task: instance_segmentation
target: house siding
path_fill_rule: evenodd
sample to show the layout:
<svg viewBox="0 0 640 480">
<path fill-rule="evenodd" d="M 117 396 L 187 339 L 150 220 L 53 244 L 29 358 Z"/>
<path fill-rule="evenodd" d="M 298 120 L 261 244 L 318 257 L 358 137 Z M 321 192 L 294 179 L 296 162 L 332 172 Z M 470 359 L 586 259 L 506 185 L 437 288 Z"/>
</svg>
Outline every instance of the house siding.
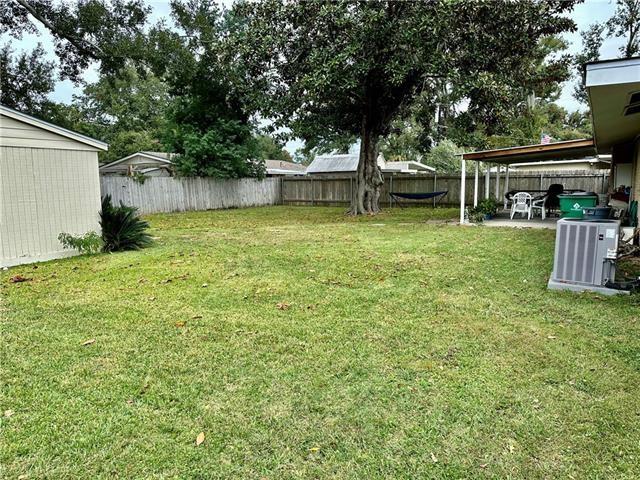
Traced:
<svg viewBox="0 0 640 480">
<path fill-rule="evenodd" d="M 6 116 L 0 115 L 0 146 L 7 147 L 18 147 L 39 148 L 69 150 L 78 150 L 98 152 L 99 150 L 91 146 L 57 134 L 14 119 Z"/>
</svg>

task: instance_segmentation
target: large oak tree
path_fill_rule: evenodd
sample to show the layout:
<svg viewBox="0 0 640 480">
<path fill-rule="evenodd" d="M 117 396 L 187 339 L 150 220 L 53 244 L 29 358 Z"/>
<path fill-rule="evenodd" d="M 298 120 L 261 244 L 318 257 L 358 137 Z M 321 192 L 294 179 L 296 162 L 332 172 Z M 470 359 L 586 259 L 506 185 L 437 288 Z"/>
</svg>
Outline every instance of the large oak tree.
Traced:
<svg viewBox="0 0 640 480">
<path fill-rule="evenodd" d="M 536 56 L 540 38 L 575 29 L 574 23 L 562 15 L 572 10 L 573 2 L 558 0 L 506 2 L 469 0 L 408 2 L 400 1 L 292 1 L 269 0 L 262 2 L 239 2 L 233 9 L 228 53 L 239 68 L 237 82 L 260 114 L 273 120 L 275 128 L 286 127 L 295 135 L 310 143 L 328 142 L 354 135 L 360 138 L 360 154 L 355 193 L 351 209 L 354 214 L 377 213 L 383 177 L 376 162 L 379 140 L 388 134 L 394 119 L 404 116 L 413 99 L 436 79 L 454 84 L 471 95 L 480 91 L 487 96 L 492 92 L 498 97 L 505 88 L 521 84 L 532 75 L 531 58 Z"/>
</svg>

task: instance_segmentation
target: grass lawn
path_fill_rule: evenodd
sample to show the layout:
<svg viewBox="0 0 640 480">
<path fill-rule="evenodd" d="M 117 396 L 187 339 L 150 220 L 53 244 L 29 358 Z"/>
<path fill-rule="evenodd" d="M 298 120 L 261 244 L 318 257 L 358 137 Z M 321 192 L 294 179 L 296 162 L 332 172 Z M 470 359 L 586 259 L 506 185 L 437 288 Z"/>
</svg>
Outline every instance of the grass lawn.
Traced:
<svg viewBox="0 0 640 480">
<path fill-rule="evenodd" d="M 545 290 L 552 263 L 554 231 L 459 227 L 425 220 L 455 217 L 456 210 L 407 209 L 390 211 L 373 218 L 351 219 L 335 208 L 276 207 L 149 216 L 156 245 L 143 251 L 67 259 L 0 272 L 1 318 L 0 478 L 441 478 L 638 478 L 640 474 L 640 302 L 637 296 L 610 298 Z M 32 279 L 23 283 L 8 282 L 16 273 Z M 202 445 L 194 444 L 200 431 L 206 435 Z"/>
</svg>

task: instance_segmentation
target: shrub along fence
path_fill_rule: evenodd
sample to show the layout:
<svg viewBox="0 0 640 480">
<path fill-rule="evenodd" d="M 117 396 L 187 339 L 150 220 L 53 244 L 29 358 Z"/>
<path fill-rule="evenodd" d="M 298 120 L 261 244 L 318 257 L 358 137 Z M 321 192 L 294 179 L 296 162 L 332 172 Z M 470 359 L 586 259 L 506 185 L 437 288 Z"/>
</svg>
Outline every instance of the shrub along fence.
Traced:
<svg viewBox="0 0 640 480">
<path fill-rule="evenodd" d="M 348 205 L 355 188 L 355 179 L 351 176 L 306 176 L 304 177 L 286 177 L 282 179 L 282 203 L 290 205 Z M 439 201 L 435 199 L 418 201 L 402 200 L 403 204 L 440 205 L 459 205 L 461 180 L 460 174 L 445 174 L 441 175 L 402 175 L 386 176 L 380 200 L 381 207 L 391 206 L 389 192 L 412 193 L 422 193 L 440 191 L 449 192 Z M 584 171 L 573 171 L 534 172 L 522 173 L 510 172 L 508 190 L 545 190 L 552 184 L 562 184 L 567 189 L 576 189 L 603 193 L 607 190 L 609 171 Z M 474 174 L 466 176 L 466 202 L 472 204 L 473 198 Z M 478 199 L 484 198 L 487 185 L 485 175 L 481 173 L 478 183 Z M 490 196 L 496 198 L 496 175 L 492 172 L 488 186 Z M 505 174 L 501 172 L 498 199 L 502 201 L 505 191 Z"/>
<path fill-rule="evenodd" d="M 267 178 L 263 180 L 249 179 L 182 178 L 162 177 L 148 177 L 143 184 L 130 177 L 120 176 L 101 176 L 100 180 L 102 197 L 110 193 L 114 205 L 119 205 L 122 201 L 125 205 L 137 207 L 142 214 L 165 212 L 218 209 L 281 204 L 281 178 Z"/>
</svg>

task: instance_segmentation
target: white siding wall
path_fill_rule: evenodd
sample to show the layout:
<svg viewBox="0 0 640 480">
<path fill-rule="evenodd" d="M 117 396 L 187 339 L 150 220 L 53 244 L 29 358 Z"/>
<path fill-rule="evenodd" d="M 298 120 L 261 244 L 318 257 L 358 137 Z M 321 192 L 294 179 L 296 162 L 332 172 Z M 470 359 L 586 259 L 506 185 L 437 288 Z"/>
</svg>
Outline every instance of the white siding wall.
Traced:
<svg viewBox="0 0 640 480">
<path fill-rule="evenodd" d="M 2 115 L 0 115 L 0 145 L 4 146 L 57 149 L 74 150 L 97 150 L 87 145 L 66 137 Z"/>
<path fill-rule="evenodd" d="M 63 250 L 57 238 L 61 232 L 82 234 L 92 230 L 99 232 L 98 213 L 100 206 L 100 193 L 97 151 L 78 150 L 83 144 L 64 139 L 75 144 L 75 148 L 66 150 L 46 148 L 9 147 L 3 142 L 0 148 L 0 267 L 66 256 L 74 252 Z"/>
</svg>

